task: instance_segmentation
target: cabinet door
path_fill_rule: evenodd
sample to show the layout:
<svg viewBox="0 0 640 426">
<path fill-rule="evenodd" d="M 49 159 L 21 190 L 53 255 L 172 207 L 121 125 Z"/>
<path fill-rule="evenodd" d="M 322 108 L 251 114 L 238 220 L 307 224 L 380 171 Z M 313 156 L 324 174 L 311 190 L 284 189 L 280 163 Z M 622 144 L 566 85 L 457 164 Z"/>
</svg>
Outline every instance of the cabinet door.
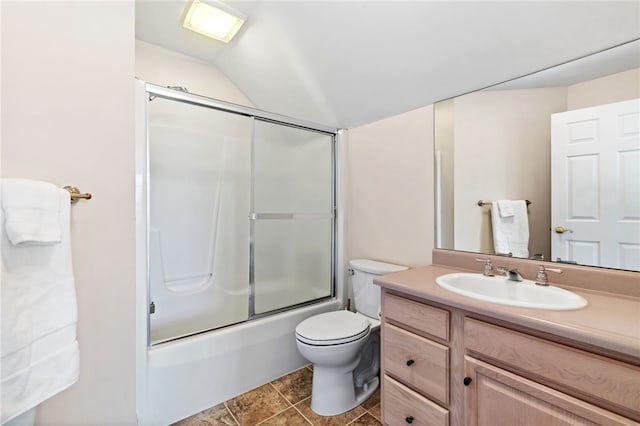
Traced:
<svg viewBox="0 0 640 426">
<path fill-rule="evenodd" d="M 548 426 L 571 425 L 638 425 L 638 423 L 547 387 L 473 358 L 465 356 L 466 383 L 465 392 L 465 423 L 469 426 L 534 426 L 543 425 Z"/>
<path fill-rule="evenodd" d="M 482 359 L 516 372 L 533 380 L 583 399 L 640 422 L 640 367 L 546 340 L 466 317 L 464 323 L 464 338 L 466 350 L 476 354 Z"/>
</svg>

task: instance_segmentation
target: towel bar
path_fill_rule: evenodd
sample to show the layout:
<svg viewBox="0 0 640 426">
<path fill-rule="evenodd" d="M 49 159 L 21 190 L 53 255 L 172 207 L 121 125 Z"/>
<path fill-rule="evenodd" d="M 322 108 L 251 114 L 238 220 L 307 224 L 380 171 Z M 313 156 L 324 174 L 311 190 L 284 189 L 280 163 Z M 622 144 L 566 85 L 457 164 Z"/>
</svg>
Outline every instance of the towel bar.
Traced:
<svg viewBox="0 0 640 426">
<path fill-rule="evenodd" d="M 479 200 L 477 203 L 477 205 L 483 207 L 481 206 L 490 205 L 491 203 L 491 201 L 487 201 Z M 531 205 L 532 203 L 531 201 L 527 200 L 525 200 L 527 206 Z"/>
<path fill-rule="evenodd" d="M 87 199 L 87 200 L 92 198 L 92 194 L 90 193 L 82 193 L 74 186 L 69 185 L 64 187 L 65 191 L 66 189 L 70 194 L 70 200 L 71 204 L 75 204 L 76 203 L 81 199 Z"/>
</svg>

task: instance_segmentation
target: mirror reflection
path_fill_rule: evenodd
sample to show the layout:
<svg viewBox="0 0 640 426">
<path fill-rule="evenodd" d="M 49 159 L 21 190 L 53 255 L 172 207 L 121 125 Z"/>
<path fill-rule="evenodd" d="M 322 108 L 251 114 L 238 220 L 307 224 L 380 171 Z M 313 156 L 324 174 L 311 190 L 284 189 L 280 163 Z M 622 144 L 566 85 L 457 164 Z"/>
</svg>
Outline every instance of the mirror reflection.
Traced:
<svg viewBox="0 0 640 426">
<path fill-rule="evenodd" d="M 482 253 L 549 260 L 640 271 L 640 40 L 634 41 L 555 67 L 482 90 L 440 102 L 435 105 L 436 231 L 436 247 Z"/>
</svg>

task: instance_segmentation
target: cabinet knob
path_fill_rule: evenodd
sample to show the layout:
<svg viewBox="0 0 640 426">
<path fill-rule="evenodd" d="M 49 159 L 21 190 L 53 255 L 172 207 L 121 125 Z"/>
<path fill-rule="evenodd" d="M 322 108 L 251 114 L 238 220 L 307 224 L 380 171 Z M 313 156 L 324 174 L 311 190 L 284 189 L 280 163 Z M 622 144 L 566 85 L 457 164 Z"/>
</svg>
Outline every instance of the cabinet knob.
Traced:
<svg viewBox="0 0 640 426">
<path fill-rule="evenodd" d="M 463 379 L 463 383 L 465 386 L 469 386 L 471 384 L 472 380 L 472 378 L 470 377 L 466 377 Z"/>
<path fill-rule="evenodd" d="M 409 416 L 405 418 L 405 422 L 409 424 L 413 423 L 414 419 L 414 417 L 413 416 Z"/>
<path fill-rule="evenodd" d="M 410 359 L 406 361 L 406 365 L 409 366 L 413 365 L 415 361 L 412 359 Z"/>
</svg>

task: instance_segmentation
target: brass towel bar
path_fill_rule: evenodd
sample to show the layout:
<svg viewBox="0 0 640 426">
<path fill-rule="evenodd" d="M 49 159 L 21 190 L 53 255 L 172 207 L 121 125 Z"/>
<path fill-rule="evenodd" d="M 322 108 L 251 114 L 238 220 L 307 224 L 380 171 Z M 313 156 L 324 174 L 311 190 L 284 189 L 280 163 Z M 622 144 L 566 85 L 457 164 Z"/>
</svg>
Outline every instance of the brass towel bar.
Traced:
<svg viewBox="0 0 640 426">
<path fill-rule="evenodd" d="M 491 203 L 491 201 L 487 201 L 479 200 L 477 203 L 477 205 L 483 207 L 481 206 L 490 205 Z M 525 200 L 527 206 L 531 205 L 532 203 L 531 201 L 527 200 Z"/>
<path fill-rule="evenodd" d="M 76 203 L 81 199 L 87 199 L 87 200 L 92 198 L 92 194 L 90 193 L 81 193 L 75 186 L 71 186 L 69 185 L 64 187 L 64 189 L 68 191 L 70 194 L 70 200 L 71 204 L 75 204 Z"/>
</svg>

